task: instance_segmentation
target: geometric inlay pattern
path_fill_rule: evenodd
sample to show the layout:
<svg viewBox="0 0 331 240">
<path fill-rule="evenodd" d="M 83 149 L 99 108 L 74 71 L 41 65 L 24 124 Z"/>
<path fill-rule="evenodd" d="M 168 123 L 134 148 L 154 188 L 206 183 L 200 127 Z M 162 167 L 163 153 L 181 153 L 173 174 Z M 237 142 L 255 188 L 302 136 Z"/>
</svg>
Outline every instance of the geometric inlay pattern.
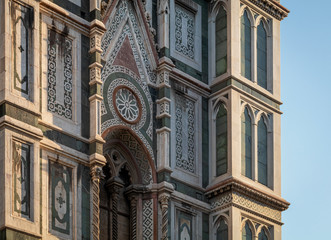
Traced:
<svg viewBox="0 0 331 240">
<path fill-rule="evenodd" d="M 29 218 L 30 216 L 30 147 L 29 145 L 14 141 L 13 144 L 13 179 L 14 201 L 14 213 L 22 217 Z"/>
<path fill-rule="evenodd" d="M 115 105 L 117 110 L 124 119 L 129 122 L 133 122 L 137 120 L 140 112 L 140 109 L 138 101 L 134 94 L 130 89 L 123 87 L 119 89 L 114 93 L 115 95 Z"/>
<path fill-rule="evenodd" d="M 126 0 L 122 0 L 117 7 L 115 15 L 107 20 L 106 26 L 109 26 L 106 31 L 103 37 L 101 46 L 103 51 L 102 57 L 106 57 L 107 63 L 110 59 L 108 58 L 114 53 L 110 54 L 107 52 L 111 43 L 123 21 L 127 21 L 126 25 L 123 31 L 127 32 L 128 29 L 131 32 L 128 28 L 129 20 L 133 29 L 132 33 L 130 35 L 134 35 L 134 38 L 130 37 L 134 42 L 129 41 L 137 46 L 136 51 L 133 52 L 136 60 L 140 67 L 140 72 L 144 68 L 149 78 L 147 78 L 142 75 L 140 77 L 145 80 L 155 84 L 156 82 L 156 73 L 152 69 L 152 68 L 145 45 L 145 41 L 142 36 L 140 28 L 138 25 L 137 18 L 135 11 L 134 6 Z M 115 46 L 114 51 L 119 50 L 119 48 Z M 140 63 L 141 61 L 142 58 L 143 64 Z"/>
<path fill-rule="evenodd" d="M 195 173 L 195 102 L 187 98 L 176 93 L 175 96 L 175 126 L 176 130 L 175 134 L 176 144 L 176 166 L 190 172 Z"/>
<path fill-rule="evenodd" d="M 33 23 L 32 21 L 34 12 L 32 8 L 21 5 L 13 1 L 11 2 L 12 6 L 12 16 L 13 38 L 13 58 L 14 62 L 13 64 L 14 72 L 13 70 L 14 78 L 14 88 L 22 93 L 27 95 L 29 94 L 28 90 L 30 71 L 31 73 L 33 68 L 30 67 L 32 57 L 32 33 Z"/>
<path fill-rule="evenodd" d="M 257 201 L 253 199 L 251 199 L 239 193 L 235 192 L 236 193 L 231 193 L 224 195 L 221 196 L 211 202 L 211 209 L 218 209 L 224 207 L 228 204 L 235 204 L 245 209 L 245 210 L 250 212 L 259 214 L 259 215 L 267 217 L 280 222 L 281 220 L 281 211 L 279 211 L 275 209 Z"/>
<path fill-rule="evenodd" d="M 194 59 L 194 44 L 195 38 L 194 40 L 195 28 L 195 14 L 187 10 L 176 4 L 175 7 L 175 50 L 192 59 Z"/>
<path fill-rule="evenodd" d="M 56 32 L 56 31 L 49 29 L 48 32 L 48 61 L 47 84 L 47 107 L 48 111 L 52 112 L 71 120 L 72 118 L 72 93 L 73 89 L 72 68 L 72 41 L 65 36 Z"/>
<path fill-rule="evenodd" d="M 143 233 L 143 239 L 153 239 L 153 200 L 151 199 L 147 200 L 144 200 L 143 203 L 143 229 L 142 227 Z"/>
<path fill-rule="evenodd" d="M 68 235 L 70 234 L 70 230 L 72 213 L 72 169 L 61 164 L 50 161 L 50 173 L 49 177 L 50 185 L 50 204 L 51 216 L 50 220 L 51 224 L 51 229 Z"/>
</svg>

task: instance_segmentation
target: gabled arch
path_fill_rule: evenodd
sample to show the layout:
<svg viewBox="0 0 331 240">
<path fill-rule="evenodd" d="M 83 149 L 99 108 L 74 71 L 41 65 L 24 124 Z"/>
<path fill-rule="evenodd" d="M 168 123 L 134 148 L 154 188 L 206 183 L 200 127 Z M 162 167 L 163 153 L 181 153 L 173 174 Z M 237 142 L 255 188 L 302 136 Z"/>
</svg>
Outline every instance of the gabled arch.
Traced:
<svg viewBox="0 0 331 240">
<path fill-rule="evenodd" d="M 155 68 L 158 64 L 158 55 L 156 51 L 154 40 L 154 38 L 150 30 L 150 28 L 146 18 L 143 4 L 141 0 L 133 0 L 133 5 L 136 12 L 139 20 L 140 26 L 144 29 L 145 41 L 149 43 L 149 52 L 151 59 L 155 64 L 154 66 Z M 118 8 L 120 3 L 124 1 L 129 1 L 127 0 L 112 0 L 114 1 L 109 1 L 106 12 L 102 20 L 106 26 L 106 28 L 108 23 L 112 20 L 114 16 L 114 12 L 117 12 L 117 8 Z"/>
<path fill-rule="evenodd" d="M 144 13 L 142 10 L 141 1 L 137 0 L 132 1 L 126 0 L 118 0 L 111 3 L 115 7 L 111 10 L 116 13 L 105 20 L 106 24 L 106 31 L 102 38 L 101 47 L 103 51 L 102 53 L 102 57 L 106 62 L 104 68 L 106 68 L 113 64 L 112 62 L 108 62 L 114 55 L 121 45 L 121 41 L 123 41 L 123 34 L 131 35 L 129 37 L 132 48 L 137 49 L 136 54 L 136 58 L 140 58 L 141 65 L 139 65 L 144 71 L 144 75 L 146 78 L 146 83 L 154 85 L 156 84 L 156 75 L 155 71 L 158 64 L 158 58 L 153 40 L 150 35 L 151 35 Z M 103 80 L 108 76 L 102 76 Z"/>
</svg>

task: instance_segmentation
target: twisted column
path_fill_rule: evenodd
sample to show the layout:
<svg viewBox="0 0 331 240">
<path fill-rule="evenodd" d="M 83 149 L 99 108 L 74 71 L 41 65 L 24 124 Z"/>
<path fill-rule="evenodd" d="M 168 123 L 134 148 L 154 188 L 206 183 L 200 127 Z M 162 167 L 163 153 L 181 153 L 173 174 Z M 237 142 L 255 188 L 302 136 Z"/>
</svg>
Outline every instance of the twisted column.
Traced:
<svg viewBox="0 0 331 240">
<path fill-rule="evenodd" d="M 168 240 L 168 205 L 170 196 L 167 194 L 161 194 L 159 197 L 159 201 L 161 205 L 162 221 L 162 232 L 161 239 L 164 240 Z"/>
<path fill-rule="evenodd" d="M 99 226 L 99 221 L 100 223 L 99 216 L 100 211 L 99 208 L 99 191 L 100 193 L 99 187 L 100 179 L 102 175 L 102 168 L 96 165 L 91 168 L 92 193 L 93 209 L 92 226 L 92 230 L 93 240 L 99 240 L 99 231 L 100 233 Z"/>
<path fill-rule="evenodd" d="M 130 200 L 130 218 L 131 234 L 130 232 L 131 238 L 129 239 L 136 240 L 137 238 L 137 231 L 136 233 L 137 227 L 137 199 L 135 197 L 131 197 Z"/>
<path fill-rule="evenodd" d="M 115 177 L 115 178 L 110 180 L 106 185 L 106 186 L 111 194 L 111 215 L 112 213 L 111 224 L 112 228 L 111 231 L 112 234 L 111 239 L 116 240 L 118 239 L 118 206 L 119 194 L 122 187 L 123 189 L 124 184 L 120 180 Z"/>
</svg>

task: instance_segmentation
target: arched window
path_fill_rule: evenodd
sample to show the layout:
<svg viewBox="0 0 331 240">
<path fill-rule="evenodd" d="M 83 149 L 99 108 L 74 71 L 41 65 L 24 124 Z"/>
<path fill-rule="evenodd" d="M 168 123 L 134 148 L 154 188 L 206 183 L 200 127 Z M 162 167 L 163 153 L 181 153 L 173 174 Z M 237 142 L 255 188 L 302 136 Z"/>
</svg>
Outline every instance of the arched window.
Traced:
<svg viewBox="0 0 331 240">
<path fill-rule="evenodd" d="M 246 107 L 244 112 L 241 117 L 241 148 L 242 170 L 242 174 L 246 176 L 247 177 L 252 178 L 252 135 L 251 118 L 248 111 L 247 107 Z"/>
<path fill-rule="evenodd" d="M 245 226 L 242 231 L 242 240 L 251 240 L 253 239 L 252 234 L 252 230 L 250 228 L 248 223 L 246 223 Z"/>
<path fill-rule="evenodd" d="M 258 240 L 268 240 L 268 238 L 266 234 L 264 229 L 261 229 L 263 230 L 259 233 L 258 238 Z"/>
<path fill-rule="evenodd" d="M 219 240 L 228 240 L 228 227 L 227 222 L 223 219 L 221 219 L 219 226 L 217 229 L 217 234 L 216 239 Z"/>
<path fill-rule="evenodd" d="M 218 111 L 216 118 L 216 176 L 219 176 L 226 173 L 227 171 L 227 111 L 225 108 L 224 104 L 221 104 Z"/>
<path fill-rule="evenodd" d="M 257 84 L 264 88 L 267 89 L 267 35 L 262 20 L 261 22 L 257 28 Z"/>
<path fill-rule="evenodd" d="M 241 74 L 248 79 L 251 80 L 251 25 L 250 21 L 248 17 L 247 11 L 243 11 L 245 12 L 241 18 Z"/>
<path fill-rule="evenodd" d="M 258 123 L 258 181 L 263 184 L 267 186 L 267 137 L 268 133 L 267 131 L 267 127 L 264 121 L 264 117 L 261 117 L 260 121 Z"/>
<path fill-rule="evenodd" d="M 222 5 L 219 10 L 216 18 L 215 31 L 216 56 L 215 58 L 216 72 L 216 76 L 219 76 L 227 71 L 227 14 Z"/>
</svg>

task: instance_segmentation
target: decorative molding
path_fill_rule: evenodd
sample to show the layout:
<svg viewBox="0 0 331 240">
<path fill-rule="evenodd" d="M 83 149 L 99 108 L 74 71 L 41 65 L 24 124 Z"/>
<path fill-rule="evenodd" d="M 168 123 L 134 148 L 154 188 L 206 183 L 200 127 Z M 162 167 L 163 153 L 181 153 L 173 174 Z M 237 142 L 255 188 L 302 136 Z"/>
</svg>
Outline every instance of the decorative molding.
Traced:
<svg viewBox="0 0 331 240">
<path fill-rule="evenodd" d="M 280 21 L 284 19 L 284 18 L 288 16 L 289 10 L 284 7 L 278 3 L 274 1 L 268 0 L 241 0 L 245 3 L 249 2 L 260 8 L 266 12 L 267 13 L 274 17 L 278 20 Z"/>
<path fill-rule="evenodd" d="M 169 98 L 163 97 L 165 98 L 159 99 L 156 101 L 157 105 L 157 111 L 156 118 L 169 117 L 171 117 L 170 112 L 170 104 L 171 100 Z"/>
<path fill-rule="evenodd" d="M 275 209 L 267 205 L 236 192 L 229 192 L 231 193 L 224 194 L 211 200 L 211 210 L 214 211 L 225 208 L 229 206 L 234 206 L 259 216 L 260 217 L 276 222 L 281 225 L 281 211 Z"/>
<path fill-rule="evenodd" d="M 287 209 L 288 208 L 290 204 L 284 200 L 283 199 L 274 197 L 255 189 L 252 187 L 236 179 L 230 179 L 229 181 L 225 181 L 225 182 L 218 186 L 214 186 L 208 189 L 207 190 L 205 194 L 208 198 L 212 199 L 216 196 L 223 194 L 227 192 L 237 192 L 237 193 L 247 197 L 250 199 L 260 202 L 260 203 L 275 209 L 279 211 L 283 211 Z"/>
</svg>

